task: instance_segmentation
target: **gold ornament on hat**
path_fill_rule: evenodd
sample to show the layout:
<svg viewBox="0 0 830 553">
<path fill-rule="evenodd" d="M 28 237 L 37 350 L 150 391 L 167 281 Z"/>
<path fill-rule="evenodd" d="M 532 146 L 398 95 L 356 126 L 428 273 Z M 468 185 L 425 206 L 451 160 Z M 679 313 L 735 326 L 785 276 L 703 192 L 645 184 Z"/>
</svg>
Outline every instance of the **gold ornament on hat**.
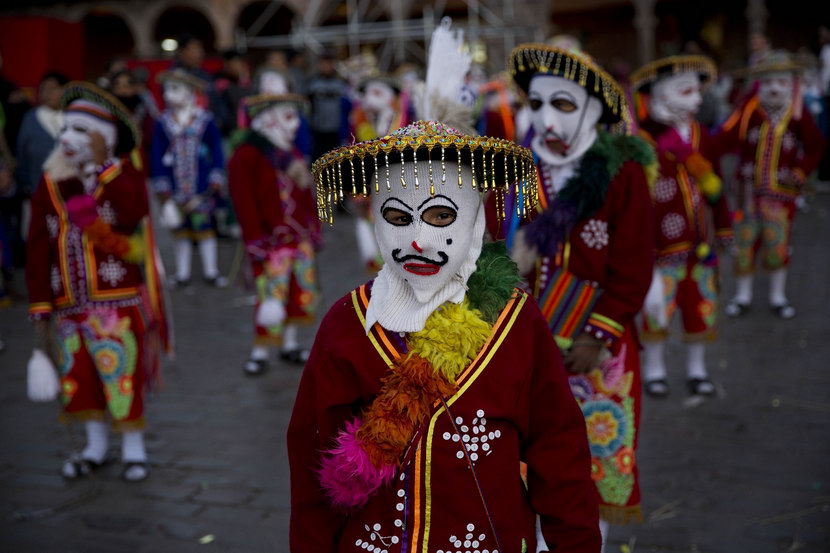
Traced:
<svg viewBox="0 0 830 553">
<path fill-rule="evenodd" d="M 358 195 L 357 182 L 362 183 L 363 194 L 368 194 L 373 179 L 375 192 L 379 191 L 381 182 L 385 180 L 387 190 L 391 190 L 390 164 L 401 163 L 401 187 L 407 186 L 403 171 L 403 162 L 430 161 L 428 178 L 431 194 L 435 194 L 438 186 L 448 186 L 446 161 L 458 162 L 457 186 L 463 187 L 461 164 L 472 167 L 472 188 L 485 192 L 495 190 L 499 219 L 506 217 L 504 195 L 513 190 L 521 200 L 516 205 L 517 216 L 525 216 L 537 203 L 537 177 L 531 151 L 508 140 L 467 135 L 442 123 L 433 121 L 418 121 L 391 134 L 375 140 L 342 147 L 329 152 L 313 163 L 312 172 L 316 182 L 318 217 L 324 221 L 333 222 L 333 207 L 344 199 L 343 188 L 351 186 L 353 195 Z M 414 184 L 418 188 L 421 183 L 416 169 Z M 440 180 L 434 173 L 440 165 Z"/>
</svg>

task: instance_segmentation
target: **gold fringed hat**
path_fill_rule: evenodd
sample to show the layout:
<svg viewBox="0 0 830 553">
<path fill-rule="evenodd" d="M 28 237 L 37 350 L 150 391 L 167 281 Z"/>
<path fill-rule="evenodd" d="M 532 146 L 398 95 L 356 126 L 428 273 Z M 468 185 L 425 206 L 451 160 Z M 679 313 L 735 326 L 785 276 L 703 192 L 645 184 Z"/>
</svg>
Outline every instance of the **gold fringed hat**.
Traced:
<svg viewBox="0 0 830 553">
<path fill-rule="evenodd" d="M 160 72 L 157 77 L 157 82 L 163 85 L 164 83 L 169 81 L 182 83 L 190 87 L 199 92 L 204 92 L 208 87 L 208 83 L 204 80 L 181 68 L 172 69 Z"/>
<path fill-rule="evenodd" d="M 504 194 L 513 189 L 522 199 L 517 205 L 517 214 L 522 216 L 535 206 L 537 182 L 536 169 L 530 150 L 503 139 L 466 135 L 451 127 L 437 121 L 417 121 L 384 137 L 335 149 L 322 156 L 311 167 L 316 182 L 318 215 L 322 221 L 332 222 L 333 207 L 347 196 L 368 195 L 384 186 L 390 189 L 395 179 L 400 179 L 401 186 L 428 186 L 432 195 L 442 186 L 464 186 L 460 170 L 453 172 L 447 169 L 445 162 L 456 162 L 473 168 L 471 186 L 483 192 L 495 191 L 499 216 L 504 217 Z M 440 161 L 440 166 L 431 163 L 429 173 L 419 177 L 416 166 L 414 183 L 407 183 L 402 174 L 392 174 L 389 165 L 428 160 Z"/>
<path fill-rule="evenodd" d="M 79 81 L 73 81 L 64 86 L 61 98 L 61 107 L 68 112 L 78 111 L 114 124 L 117 131 L 117 144 L 115 150 L 116 154 L 123 154 L 131 151 L 141 144 L 141 133 L 136 125 L 128 108 L 112 94 L 92 83 Z"/>
<path fill-rule="evenodd" d="M 806 68 L 794 60 L 792 55 L 788 51 L 779 49 L 770 51 L 754 65 L 749 67 L 746 71 L 749 75 L 756 77 L 765 74 L 783 72 L 800 73 Z"/>
<path fill-rule="evenodd" d="M 707 87 L 717 79 L 717 68 L 714 61 L 708 57 L 700 55 L 676 55 L 656 60 L 641 67 L 630 74 L 629 81 L 633 90 L 640 92 L 648 92 L 652 84 L 661 78 L 682 73 L 692 72 L 698 74 L 703 87 Z"/>
<path fill-rule="evenodd" d="M 513 49 L 508 59 L 508 69 L 516 83 L 527 93 L 533 77 L 538 74 L 557 76 L 572 80 L 587 90 L 589 94 L 599 99 L 603 107 L 603 113 L 600 119 L 600 123 L 613 124 L 623 121 L 629 122 L 630 117 L 624 90 L 618 82 L 589 56 L 583 52 L 540 43 L 530 43 L 520 45 Z"/>
<path fill-rule="evenodd" d="M 246 115 L 251 119 L 255 118 L 258 115 L 271 107 L 278 105 L 291 105 L 300 110 L 307 108 L 308 100 L 303 96 L 295 94 L 270 94 L 264 93 L 251 96 L 248 96 L 243 99 L 243 103 Z"/>
</svg>

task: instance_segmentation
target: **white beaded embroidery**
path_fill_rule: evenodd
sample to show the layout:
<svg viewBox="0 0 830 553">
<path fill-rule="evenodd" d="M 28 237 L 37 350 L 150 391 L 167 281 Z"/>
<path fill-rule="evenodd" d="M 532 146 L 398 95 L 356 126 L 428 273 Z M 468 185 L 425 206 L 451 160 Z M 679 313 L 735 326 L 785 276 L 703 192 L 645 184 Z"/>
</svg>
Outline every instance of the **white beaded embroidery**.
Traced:
<svg viewBox="0 0 830 553">
<path fill-rule="evenodd" d="M 100 265 L 98 272 L 102 280 L 111 286 L 116 286 L 121 281 L 122 281 L 127 272 L 126 268 L 121 263 L 121 262 L 110 255 L 107 260 Z"/>
<path fill-rule="evenodd" d="M 439 549 L 436 553 L 499 553 L 498 549 L 488 550 L 490 549 L 479 549 L 486 544 L 483 543 L 487 540 L 487 535 L 483 533 L 475 534 L 476 526 L 470 522 L 466 527 L 466 532 L 463 536 L 457 535 L 450 536 L 448 540 L 450 547 L 446 550 Z"/>
<path fill-rule="evenodd" d="M 472 421 L 472 427 L 465 425 L 463 417 L 458 417 L 454 420 L 459 427 L 461 434 L 446 432 L 441 436 L 445 441 L 460 442 L 467 451 L 473 464 L 481 457 L 487 456 L 491 454 L 493 441 L 501 437 L 501 430 L 487 432 L 487 421 L 484 411 L 480 409 L 476 412 L 476 416 Z M 457 459 L 464 459 L 465 455 L 463 449 L 456 453 Z"/>
<path fill-rule="evenodd" d="M 682 234 L 686 227 L 686 223 L 684 219 L 681 215 L 674 213 L 669 213 L 661 220 L 661 229 L 663 233 L 667 238 L 672 239 L 678 238 Z"/>
<path fill-rule="evenodd" d="M 590 219 L 585 225 L 580 235 L 581 237 L 588 247 L 599 250 L 608 245 L 609 241 L 608 228 L 608 223 L 605 221 Z"/>
</svg>

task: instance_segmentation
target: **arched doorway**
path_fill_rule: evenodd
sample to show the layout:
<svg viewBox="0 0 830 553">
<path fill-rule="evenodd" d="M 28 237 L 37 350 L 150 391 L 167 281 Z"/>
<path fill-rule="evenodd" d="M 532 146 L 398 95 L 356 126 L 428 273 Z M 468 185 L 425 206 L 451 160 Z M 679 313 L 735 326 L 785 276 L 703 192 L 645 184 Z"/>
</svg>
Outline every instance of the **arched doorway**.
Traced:
<svg viewBox="0 0 830 553">
<path fill-rule="evenodd" d="M 209 19 L 200 11 L 191 7 L 179 6 L 173 6 L 163 11 L 156 20 L 153 36 L 156 43 L 160 49 L 163 41 L 169 39 L 177 40 L 186 35 L 193 36 L 201 41 L 207 53 L 215 53 L 216 33 Z"/>
<path fill-rule="evenodd" d="M 91 10 L 83 19 L 85 48 L 86 52 L 86 78 L 92 80 L 103 75 L 109 62 L 117 57 L 130 57 L 133 53 L 135 43 L 133 35 L 127 23 L 117 14 L 102 10 Z"/>
</svg>

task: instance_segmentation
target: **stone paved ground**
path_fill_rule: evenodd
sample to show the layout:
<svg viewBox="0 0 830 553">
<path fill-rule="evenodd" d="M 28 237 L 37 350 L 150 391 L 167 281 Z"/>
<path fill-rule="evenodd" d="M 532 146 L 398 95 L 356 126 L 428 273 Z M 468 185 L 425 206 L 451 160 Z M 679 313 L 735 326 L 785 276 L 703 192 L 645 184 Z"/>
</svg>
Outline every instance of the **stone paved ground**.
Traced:
<svg viewBox="0 0 830 553">
<path fill-rule="evenodd" d="M 82 442 L 79 429 L 72 435 L 56 422 L 57 407 L 29 403 L 25 397 L 25 365 L 32 343 L 22 304 L 0 313 L 0 330 L 9 347 L 0 356 L 0 549 L 5 553 L 251 553 L 287 551 L 288 479 L 284 435 L 300 373 L 296 367 L 277 365 L 260 379 L 244 378 L 239 367 L 246 354 L 251 310 L 243 290 L 208 290 L 199 285 L 193 294 L 177 293 L 174 299 L 179 348 L 177 361 L 166 369 L 164 391 L 149 401 L 148 444 L 154 467 L 151 479 L 139 485 L 121 482 L 117 465 L 106 468 L 91 480 L 67 484 L 56 472 L 61 460 Z M 830 254 L 825 241 L 830 233 L 830 196 L 815 200 L 810 212 L 800 215 L 795 235 L 796 255 L 789 289 L 801 315 L 786 324 L 775 320 L 760 302 L 746 319 L 724 321 L 721 340 L 707 354 L 713 373 L 722 388 L 720 398 L 700 404 L 689 403 L 683 390 L 682 349 L 678 343 L 669 347 L 670 361 L 678 367 L 670 381 L 676 393 L 668 400 L 645 402 L 640 453 L 646 524 L 612 530 L 610 551 L 731 553 L 830 552 L 830 344 Z M 329 246 L 320 259 L 327 304 L 365 278 L 355 259 L 351 226 L 342 222 L 326 232 Z M 224 266 L 231 266 L 233 244 L 222 244 Z"/>
</svg>

